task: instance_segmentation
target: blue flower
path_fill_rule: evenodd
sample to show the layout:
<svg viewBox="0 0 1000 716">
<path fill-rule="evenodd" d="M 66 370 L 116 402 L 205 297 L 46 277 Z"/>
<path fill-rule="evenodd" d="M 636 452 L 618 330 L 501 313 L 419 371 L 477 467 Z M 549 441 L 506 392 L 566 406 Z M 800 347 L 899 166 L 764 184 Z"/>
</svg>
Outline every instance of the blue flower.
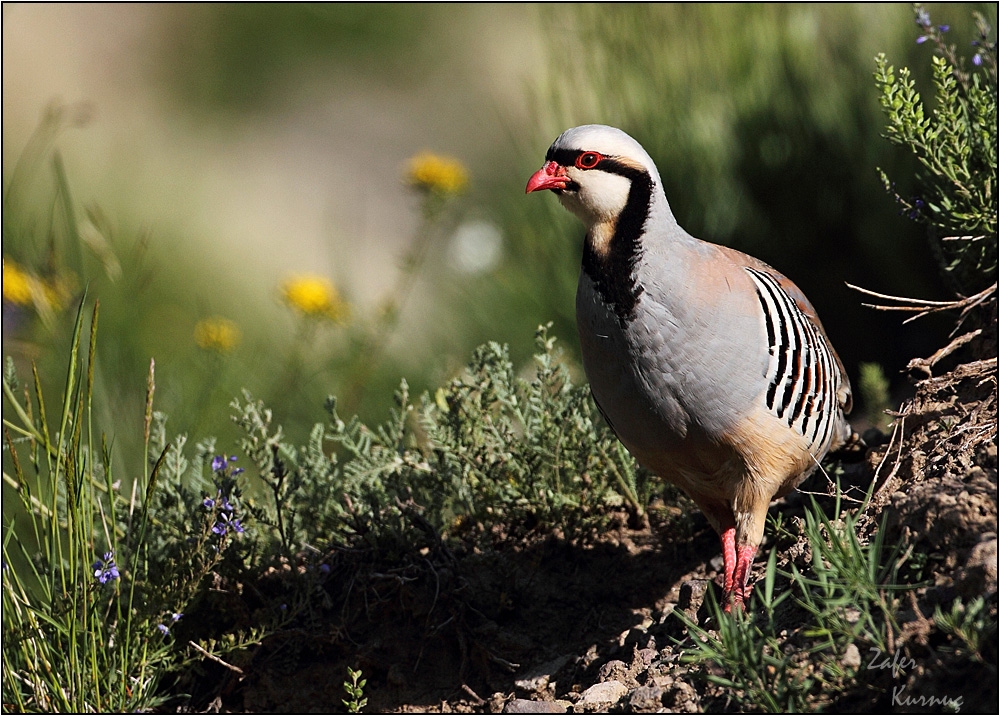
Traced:
<svg viewBox="0 0 1000 716">
<path fill-rule="evenodd" d="M 937 28 L 943 33 L 949 31 L 950 27 L 950 25 L 941 25 Z"/>
<path fill-rule="evenodd" d="M 109 581 L 120 578 L 120 573 L 115 563 L 113 550 L 104 553 L 103 557 L 95 561 L 92 565 L 94 572 L 94 577 L 101 585 L 105 584 Z"/>
<path fill-rule="evenodd" d="M 211 468 L 213 472 L 225 472 L 229 462 L 236 462 L 238 458 L 236 455 L 229 456 L 223 455 L 218 455 L 213 457 L 211 464 Z M 238 474 L 244 471 L 243 468 L 235 468 L 231 474 Z"/>
<path fill-rule="evenodd" d="M 207 497 L 203 502 L 204 507 L 211 509 L 216 505 L 214 498 Z"/>
<path fill-rule="evenodd" d="M 230 528 L 237 533 L 244 533 L 244 528 L 240 522 L 239 518 L 233 518 L 231 514 L 225 513 L 219 514 L 219 521 L 212 527 L 212 532 L 219 535 L 223 535 L 227 533 Z"/>
<path fill-rule="evenodd" d="M 931 23 L 929 14 L 926 10 L 922 9 L 917 13 L 915 20 L 918 25 L 925 27 L 929 27 Z"/>
<path fill-rule="evenodd" d="M 168 635 L 170 631 L 168 627 L 161 623 L 157 625 L 157 629 L 164 635 Z"/>
<path fill-rule="evenodd" d="M 977 66 L 981 66 L 983 61 L 980 53 L 976 53 L 973 58 L 972 60 L 973 64 Z"/>
<path fill-rule="evenodd" d="M 928 36 L 924 35 L 922 35 L 916 39 L 916 44 L 921 44 L 925 42 L 928 38 Z"/>
</svg>

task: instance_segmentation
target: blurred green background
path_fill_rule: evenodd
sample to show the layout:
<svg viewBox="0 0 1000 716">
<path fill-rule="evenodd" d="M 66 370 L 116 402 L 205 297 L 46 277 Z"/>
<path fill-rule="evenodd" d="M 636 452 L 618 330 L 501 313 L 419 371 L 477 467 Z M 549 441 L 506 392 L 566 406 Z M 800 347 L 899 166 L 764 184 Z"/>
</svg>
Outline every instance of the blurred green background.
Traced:
<svg viewBox="0 0 1000 716">
<path fill-rule="evenodd" d="M 879 136 L 884 126 L 872 77 L 876 52 L 910 68 L 929 98 L 930 48 L 920 45 L 910 5 L 865 3 L 772 5 L 366 4 L 3 5 L 4 354 L 13 356 L 23 379 L 35 359 L 48 391 L 60 391 L 74 303 L 85 284 L 101 304 L 97 365 L 104 428 L 126 456 L 140 445 L 148 360 L 156 358 L 156 407 L 169 415 L 168 431 L 232 440 L 228 403 L 244 386 L 271 405 L 292 438 L 303 441 L 327 394 L 354 394 L 353 405 L 366 420 L 382 419 L 401 376 L 418 392 L 441 383 L 462 366 L 474 346 L 489 339 L 510 343 L 517 360 L 530 355 L 535 326 L 550 320 L 570 355 L 575 356 L 574 296 L 581 251 L 582 227 L 549 196 L 524 196 L 524 186 L 554 137 L 568 126 L 596 122 L 620 126 L 641 141 L 658 164 L 674 213 L 691 234 L 757 255 L 793 279 L 812 300 L 856 383 L 859 362 L 879 362 L 899 390 L 906 361 L 938 349 L 951 325 L 947 317 L 901 326 L 902 315 L 872 312 L 844 281 L 886 293 L 932 299 L 951 297 L 929 253 L 923 228 L 904 218 L 879 183 L 876 165 L 886 170 L 904 197 L 912 193 L 913 164 Z M 352 308 L 344 323 L 307 321 L 279 301 L 282 281 L 299 272 L 328 277 Z M 467 190 L 428 212 L 429 199 L 403 181 L 409 157 L 426 150 L 459 159 L 469 174 Z M 972 9 L 981 10 L 995 28 L 997 5 L 931 4 L 926 7 L 963 54 L 971 57 Z M 200 349 L 193 338 L 196 322 L 216 315 L 235 322 L 241 338 L 229 352 Z M 53 310 L 7 300 L 8 265 L 50 285 Z M 371 350 L 379 329 L 385 334 L 385 353 Z"/>
</svg>

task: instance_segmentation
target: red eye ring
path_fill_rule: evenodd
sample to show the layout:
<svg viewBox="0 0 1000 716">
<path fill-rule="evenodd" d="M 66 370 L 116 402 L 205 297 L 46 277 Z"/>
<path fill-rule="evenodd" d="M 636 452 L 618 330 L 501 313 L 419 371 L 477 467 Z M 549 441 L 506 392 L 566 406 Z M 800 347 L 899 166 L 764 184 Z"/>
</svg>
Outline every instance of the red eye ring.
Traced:
<svg viewBox="0 0 1000 716">
<path fill-rule="evenodd" d="M 575 162 L 575 166 L 582 169 L 593 169 L 603 159 L 602 155 L 596 152 L 584 152 L 578 156 Z"/>
</svg>

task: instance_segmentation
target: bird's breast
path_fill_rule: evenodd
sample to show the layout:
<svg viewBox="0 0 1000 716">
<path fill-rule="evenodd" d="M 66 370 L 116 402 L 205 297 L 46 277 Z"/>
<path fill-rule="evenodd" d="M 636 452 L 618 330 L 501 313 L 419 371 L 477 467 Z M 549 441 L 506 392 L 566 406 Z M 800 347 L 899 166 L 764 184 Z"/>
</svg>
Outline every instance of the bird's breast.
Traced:
<svg viewBox="0 0 1000 716">
<path fill-rule="evenodd" d="M 697 300 L 698 286 L 686 271 L 651 271 L 640 265 L 640 280 L 646 279 L 631 319 L 623 322 L 584 271 L 581 275 L 577 296 L 577 321 L 584 367 L 596 401 L 623 443 L 648 467 L 653 459 L 683 460 L 692 453 L 719 453 L 719 460 L 729 459 L 714 446 L 726 445 L 755 410 L 765 386 L 766 352 L 758 356 L 762 328 L 752 312 L 745 321 L 722 294 L 714 305 L 704 306 Z M 674 277 L 669 285 L 663 276 Z"/>
</svg>

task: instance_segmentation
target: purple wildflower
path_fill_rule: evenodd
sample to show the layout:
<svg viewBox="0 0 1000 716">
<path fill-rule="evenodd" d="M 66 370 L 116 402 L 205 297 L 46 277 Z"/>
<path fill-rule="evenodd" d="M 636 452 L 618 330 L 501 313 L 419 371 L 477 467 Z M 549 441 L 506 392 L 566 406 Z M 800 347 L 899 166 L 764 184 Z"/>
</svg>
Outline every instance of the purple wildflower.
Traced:
<svg viewBox="0 0 1000 716">
<path fill-rule="evenodd" d="M 219 521 L 212 527 L 212 532 L 219 535 L 225 535 L 230 528 L 237 533 L 244 533 L 244 528 L 240 522 L 239 518 L 233 518 L 231 514 L 222 512 L 219 516 Z"/>
<path fill-rule="evenodd" d="M 928 36 L 926 35 L 922 35 L 916 39 L 916 44 L 921 44 L 925 42 L 928 38 Z"/>
<path fill-rule="evenodd" d="M 225 456 L 214 456 L 211 463 L 211 467 L 212 471 L 217 472 L 223 470 L 226 466 L 226 460 Z"/>
<path fill-rule="evenodd" d="M 215 506 L 216 503 L 214 499 L 207 496 L 203 502 L 204 507 L 211 509 Z"/>
<path fill-rule="evenodd" d="M 981 66 L 983 61 L 981 54 L 977 52 L 974 56 L 972 60 L 973 64 L 977 66 Z"/>
<path fill-rule="evenodd" d="M 950 25 L 941 25 L 937 28 L 943 33 L 949 31 L 950 27 Z"/>
<path fill-rule="evenodd" d="M 168 635 L 170 631 L 168 627 L 161 623 L 157 625 L 157 629 L 164 635 Z"/>
<path fill-rule="evenodd" d="M 114 560 L 114 554 L 112 550 L 104 553 L 103 557 L 95 561 L 92 565 L 94 572 L 94 577 L 101 585 L 105 584 L 109 581 L 120 578 L 120 572 Z"/>
</svg>

